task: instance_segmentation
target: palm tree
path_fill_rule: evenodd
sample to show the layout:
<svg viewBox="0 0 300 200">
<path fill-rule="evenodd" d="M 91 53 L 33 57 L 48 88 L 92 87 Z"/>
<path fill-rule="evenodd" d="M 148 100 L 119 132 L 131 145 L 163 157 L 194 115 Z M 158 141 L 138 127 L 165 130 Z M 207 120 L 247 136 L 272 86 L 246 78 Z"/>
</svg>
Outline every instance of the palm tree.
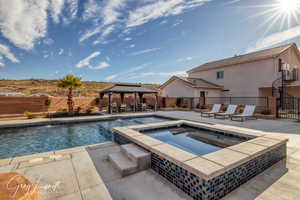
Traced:
<svg viewBox="0 0 300 200">
<path fill-rule="evenodd" d="M 60 88 L 67 88 L 68 90 L 68 100 L 67 102 L 68 106 L 68 110 L 69 114 L 72 114 L 74 109 L 73 94 L 73 89 L 75 89 L 79 88 L 83 86 L 83 82 L 80 80 L 82 79 L 71 74 L 67 74 L 66 76 L 59 80 L 57 86 Z"/>
</svg>

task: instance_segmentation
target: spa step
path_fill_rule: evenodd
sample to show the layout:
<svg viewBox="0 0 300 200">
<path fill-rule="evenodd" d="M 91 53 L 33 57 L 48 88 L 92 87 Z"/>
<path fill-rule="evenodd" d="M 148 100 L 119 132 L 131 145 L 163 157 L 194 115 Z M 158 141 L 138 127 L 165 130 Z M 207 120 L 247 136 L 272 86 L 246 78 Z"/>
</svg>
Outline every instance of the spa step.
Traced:
<svg viewBox="0 0 300 200">
<path fill-rule="evenodd" d="M 118 153 L 113 153 L 108 155 L 108 159 L 118 171 L 122 177 L 130 175 L 135 173 L 138 171 L 138 167 L 136 163 L 128 158 L 125 154 L 121 152 L 116 152 Z"/>
<path fill-rule="evenodd" d="M 123 152 L 128 158 L 136 163 L 139 171 L 147 169 L 150 167 L 151 159 L 151 154 L 143 149 L 134 144 L 127 144 L 125 145 L 121 145 L 121 152 Z"/>
</svg>

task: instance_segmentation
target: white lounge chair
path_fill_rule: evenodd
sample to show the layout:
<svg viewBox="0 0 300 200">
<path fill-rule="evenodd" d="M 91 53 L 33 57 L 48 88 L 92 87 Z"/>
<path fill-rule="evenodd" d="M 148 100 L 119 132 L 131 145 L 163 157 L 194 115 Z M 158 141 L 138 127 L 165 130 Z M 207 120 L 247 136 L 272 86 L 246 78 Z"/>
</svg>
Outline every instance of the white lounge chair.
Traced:
<svg viewBox="0 0 300 200">
<path fill-rule="evenodd" d="M 214 114 L 214 118 L 221 119 L 226 119 L 228 116 L 228 118 L 235 114 L 236 110 L 238 106 L 236 105 L 229 105 L 227 109 L 224 113 L 216 113 Z"/>
<path fill-rule="evenodd" d="M 201 112 L 201 117 L 210 117 L 217 113 L 219 113 L 221 108 L 221 104 L 214 104 L 211 110 L 212 111 L 206 112 Z"/>
<path fill-rule="evenodd" d="M 236 121 L 243 121 L 247 119 L 256 119 L 258 118 L 254 116 L 254 114 L 256 107 L 255 105 L 246 105 L 242 113 L 241 114 L 233 115 L 231 116 L 231 120 Z M 241 120 L 238 120 L 239 119 Z"/>
</svg>

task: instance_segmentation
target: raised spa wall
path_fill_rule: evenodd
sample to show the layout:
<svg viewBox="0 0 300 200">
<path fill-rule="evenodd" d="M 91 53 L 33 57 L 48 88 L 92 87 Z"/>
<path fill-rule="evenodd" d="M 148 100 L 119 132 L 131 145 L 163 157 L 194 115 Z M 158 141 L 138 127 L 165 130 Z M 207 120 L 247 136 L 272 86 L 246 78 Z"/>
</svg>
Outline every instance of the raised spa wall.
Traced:
<svg viewBox="0 0 300 200">
<path fill-rule="evenodd" d="M 142 138 L 148 140 L 147 136 L 139 136 L 137 131 L 136 133 L 131 129 L 127 129 L 123 127 L 114 129 L 115 133 L 114 139 L 116 143 L 121 144 L 134 143 L 142 147 L 151 152 L 151 168 L 170 182 L 175 185 L 194 199 L 201 200 L 217 200 L 223 197 L 227 194 L 252 178 L 286 157 L 286 144 L 287 140 L 282 140 L 275 145 L 274 145 L 274 140 L 270 139 L 272 144 L 273 145 L 267 145 L 269 150 L 258 153 L 258 156 L 254 156 L 249 159 L 239 163 L 239 165 L 232 166 L 228 168 L 219 170 L 219 173 L 216 173 L 212 176 L 203 176 L 193 169 L 193 167 L 188 168 L 180 162 L 169 159 L 169 157 L 161 154 L 157 151 L 153 151 L 153 149 L 149 149 L 136 140 L 132 140 L 132 138 L 128 138 L 127 135 L 131 135 L 132 137 L 139 137 L 140 142 Z M 192 166 L 199 167 L 202 163 L 196 160 L 203 159 L 200 157 L 191 159 L 191 161 L 194 162 Z M 140 126 L 130 127 L 132 128 L 146 128 L 145 124 Z M 264 141 L 269 143 L 265 137 L 260 140 L 256 140 L 259 142 Z M 128 132 L 123 136 L 122 131 Z M 261 135 L 258 133 L 254 133 L 251 135 Z M 154 128 L 158 128 L 160 123 Z M 168 144 L 159 144 L 163 146 Z M 151 140 L 152 144 L 155 140 Z M 177 122 L 172 122 L 171 125 L 175 123 Z"/>
</svg>

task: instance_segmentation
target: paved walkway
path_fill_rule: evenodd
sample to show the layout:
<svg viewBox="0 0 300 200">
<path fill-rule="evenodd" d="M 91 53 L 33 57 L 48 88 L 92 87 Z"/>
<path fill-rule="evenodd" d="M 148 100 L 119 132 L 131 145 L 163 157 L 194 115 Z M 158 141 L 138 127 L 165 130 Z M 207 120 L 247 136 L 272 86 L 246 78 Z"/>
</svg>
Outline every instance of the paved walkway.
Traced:
<svg viewBox="0 0 300 200">
<path fill-rule="evenodd" d="M 187 195 L 168 182 L 151 170 L 143 171 L 127 177 L 122 178 L 118 173 L 106 159 L 108 154 L 113 152 L 120 151 L 120 146 L 111 142 L 99 144 L 43 153 L 30 155 L 6 160 L 0 160 L 0 173 L 9 172 L 17 172 L 23 175 L 33 183 L 37 185 L 39 196 L 39 200 L 127 200 L 163 200 L 167 199 L 178 200 L 185 200 L 190 198 Z M 18 188 L 15 188 L 8 183 L 8 187 L 14 192 Z"/>
<path fill-rule="evenodd" d="M 181 119 L 203 122 L 224 124 L 260 130 L 271 132 L 283 137 L 288 137 L 289 139 L 287 151 L 288 156 L 286 161 L 280 162 L 270 168 L 252 179 L 226 196 L 223 200 L 251 200 L 255 199 L 266 200 L 296 200 L 300 199 L 300 123 L 286 120 L 254 120 L 242 122 L 236 122 L 228 120 L 221 120 L 210 118 L 201 118 L 199 113 L 194 112 L 174 111 L 168 112 L 157 112 L 159 115 Z"/>
<path fill-rule="evenodd" d="M 109 199 L 108 190 L 114 200 L 167 199 L 181 200 L 189 198 L 151 170 L 144 171 L 124 178 L 119 177 L 113 169 L 105 159 L 106 155 L 111 152 L 119 151 L 119 147 L 111 142 L 103 145 L 91 145 L 87 147 L 80 147 L 71 149 L 32 155 L 6 160 L 0 160 L 0 172 L 16 171 L 22 173 L 33 182 L 38 184 L 41 196 L 40 200 L 104 200 Z M 268 200 L 289 200 L 300 199 L 300 123 L 276 120 L 257 120 L 242 122 L 234 122 L 227 120 L 220 120 L 201 118 L 198 112 L 158 112 L 155 114 L 182 119 L 204 122 L 224 124 L 273 132 L 281 136 L 289 137 L 288 147 L 287 151 L 288 155 L 286 162 L 282 161 L 252 179 L 226 196 L 223 200 L 251 200 L 255 199 Z M 10 126 L 23 123 L 28 120 L 9 121 Z M 38 122 L 43 123 L 50 120 L 36 119 L 29 122 L 32 123 Z M 61 122 L 71 120 L 69 119 L 55 120 Z"/>
</svg>

